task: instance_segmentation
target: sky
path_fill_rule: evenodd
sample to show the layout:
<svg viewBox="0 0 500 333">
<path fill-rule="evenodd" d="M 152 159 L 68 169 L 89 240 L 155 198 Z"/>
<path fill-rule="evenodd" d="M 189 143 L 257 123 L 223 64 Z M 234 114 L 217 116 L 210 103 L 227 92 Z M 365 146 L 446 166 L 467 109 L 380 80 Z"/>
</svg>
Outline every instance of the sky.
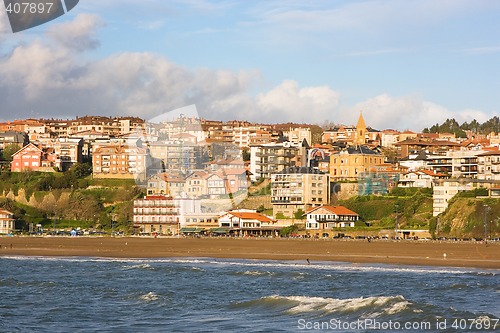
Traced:
<svg viewBox="0 0 500 333">
<path fill-rule="evenodd" d="M 0 3 L 0 121 L 29 118 L 72 118 L 85 115 L 136 116 L 146 119 L 157 117 L 171 110 L 194 105 L 202 118 L 218 120 L 246 120 L 263 123 L 292 122 L 318 124 L 330 123 L 355 125 L 361 111 L 367 125 L 375 128 L 419 131 L 452 117 L 461 123 L 475 119 L 482 122 L 500 113 L 500 1 L 464 0 L 381 0 L 359 1 L 324 0 L 211 1 L 207 0 L 80 0 L 80 4 L 67 14 L 45 24 L 22 32 L 12 33 L 4 8 Z"/>
</svg>

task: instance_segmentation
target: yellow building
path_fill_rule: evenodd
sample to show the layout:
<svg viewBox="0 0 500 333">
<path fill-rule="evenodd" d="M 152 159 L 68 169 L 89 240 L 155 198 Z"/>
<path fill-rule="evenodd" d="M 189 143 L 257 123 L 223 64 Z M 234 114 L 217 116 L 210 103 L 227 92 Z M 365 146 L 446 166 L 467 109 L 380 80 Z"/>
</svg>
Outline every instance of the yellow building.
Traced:
<svg viewBox="0 0 500 333">
<path fill-rule="evenodd" d="M 331 181 L 346 180 L 358 180 L 362 173 L 368 172 L 376 166 L 384 163 L 384 157 L 383 155 L 364 146 L 361 145 L 356 147 L 350 147 L 330 156 L 330 177 Z"/>
</svg>

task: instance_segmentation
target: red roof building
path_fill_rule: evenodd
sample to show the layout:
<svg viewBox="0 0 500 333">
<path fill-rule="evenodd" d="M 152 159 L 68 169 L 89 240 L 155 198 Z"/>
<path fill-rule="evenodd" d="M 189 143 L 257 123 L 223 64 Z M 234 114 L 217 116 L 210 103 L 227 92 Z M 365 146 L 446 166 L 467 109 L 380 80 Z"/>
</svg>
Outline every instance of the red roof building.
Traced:
<svg viewBox="0 0 500 333">
<path fill-rule="evenodd" d="M 343 206 L 334 206 L 322 205 L 324 206 L 314 207 L 306 212 L 307 220 L 306 225 L 306 229 L 313 230 L 330 230 L 334 228 L 354 227 L 355 221 L 359 221 L 359 215 L 353 211 Z"/>
</svg>

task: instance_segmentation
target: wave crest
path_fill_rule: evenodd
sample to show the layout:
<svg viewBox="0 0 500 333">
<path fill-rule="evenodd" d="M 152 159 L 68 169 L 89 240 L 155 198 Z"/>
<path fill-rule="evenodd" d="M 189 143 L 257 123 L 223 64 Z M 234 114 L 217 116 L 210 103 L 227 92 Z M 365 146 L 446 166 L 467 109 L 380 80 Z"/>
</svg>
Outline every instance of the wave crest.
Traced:
<svg viewBox="0 0 500 333">
<path fill-rule="evenodd" d="M 321 315 L 337 314 L 354 315 L 362 316 L 366 318 L 373 318 L 385 315 L 393 315 L 407 310 L 412 304 L 401 295 L 393 296 L 378 296 L 351 298 L 344 299 L 302 296 L 285 296 L 273 295 L 251 301 L 238 303 L 237 307 L 259 308 L 277 311 L 292 315 L 302 313 L 307 313 Z"/>
</svg>

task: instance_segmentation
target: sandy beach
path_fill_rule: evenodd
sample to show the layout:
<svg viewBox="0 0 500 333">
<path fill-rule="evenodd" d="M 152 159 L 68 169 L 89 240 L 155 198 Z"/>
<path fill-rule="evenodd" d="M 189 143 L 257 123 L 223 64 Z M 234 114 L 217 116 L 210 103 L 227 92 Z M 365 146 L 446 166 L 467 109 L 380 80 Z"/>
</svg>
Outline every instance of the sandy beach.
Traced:
<svg viewBox="0 0 500 333">
<path fill-rule="evenodd" d="M 468 242 L 459 243 L 422 241 L 386 241 L 380 240 L 369 242 L 364 240 L 260 239 L 205 238 L 175 238 L 103 237 L 0 237 L 0 256 L 22 255 L 27 256 L 75 256 L 128 258 L 204 257 L 279 260 L 337 261 L 359 263 L 378 263 L 433 266 L 470 267 L 500 269 L 500 244 L 494 242 L 489 244 Z"/>
</svg>

